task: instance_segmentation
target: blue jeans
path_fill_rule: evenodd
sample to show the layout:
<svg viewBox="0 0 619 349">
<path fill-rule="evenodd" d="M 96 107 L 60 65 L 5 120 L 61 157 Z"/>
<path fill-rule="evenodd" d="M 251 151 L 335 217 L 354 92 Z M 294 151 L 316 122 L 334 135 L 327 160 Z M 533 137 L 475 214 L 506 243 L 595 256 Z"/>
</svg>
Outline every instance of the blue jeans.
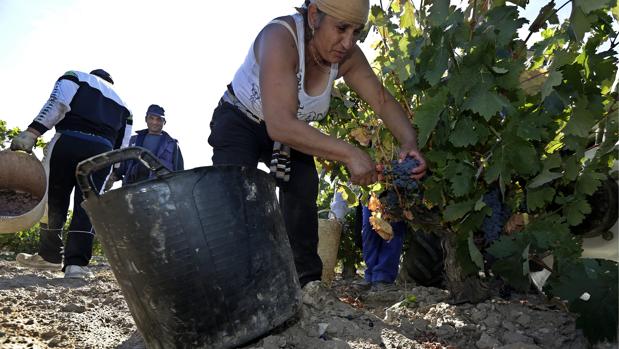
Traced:
<svg viewBox="0 0 619 349">
<path fill-rule="evenodd" d="M 81 205 L 83 198 L 81 190 L 76 180 L 75 173 L 78 163 L 85 159 L 111 150 L 110 146 L 100 142 L 92 141 L 63 134 L 49 151 L 50 155 L 50 165 L 48 199 L 48 225 L 41 224 L 39 249 L 37 253 L 48 262 L 61 263 L 63 253 L 62 230 L 66 221 L 72 192 L 74 192 L 73 199 L 73 215 L 68 229 L 66 244 L 64 248 L 64 265 L 75 265 L 84 266 L 88 265 L 91 258 L 94 238 L 94 230 L 85 210 Z M 95 171 L 92 175 L 93 183 L 97 189 L 101 188 L 110 169 Z"/>
<path fill-rule="evenodd" d="M 371 283 L 381 282 L 390 283 L 395 282 L 399 269 L 400 255 L 402 250 L 406 228 L 406 222 L 399 222 L 391 223 L 394 234 L 392 240 L 387 241 L 382 238 L 373 230 L 369 220 L 372 212 L 364 205 L 362 215 L 362 254 L 367 267 L 365 274 L 365 280 Z"/>
</svg>

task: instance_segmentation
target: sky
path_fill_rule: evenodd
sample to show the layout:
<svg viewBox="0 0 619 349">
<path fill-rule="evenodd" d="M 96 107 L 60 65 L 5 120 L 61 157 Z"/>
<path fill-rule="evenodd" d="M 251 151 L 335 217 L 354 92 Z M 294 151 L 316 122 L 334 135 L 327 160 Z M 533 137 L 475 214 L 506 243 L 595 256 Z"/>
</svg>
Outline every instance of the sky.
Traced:
<svg viewBox="0 0 619 349">
<path fill-rule="evenodd" d="M 114 88 L 134 114 L 134 130 L 145 129 L 144 115 L 149 104 L 159 104 L 167 111 L 165 130 L 178 140 L 184 155 L 186 168 L 210 165 L 212 152 L 207 142 L 211 115 L 225 88 L 244 59 L 255 36 L 265 24 L 275 17 L 292 13 L 304 0 L 228 1 L 209 1 L 109 0 L 103 1 L 81 0 L 0 0 L 0 97 L 0 119 L 7 121 L 7 126 L 25 128 L 38 113 L 50 94 L 55 80 L 67 70 L 90 71 L 100 67 L 109 72 L 115 81 Z M 532 19 L 547 1 L 531 0 L 530 9 L 526 15 Z M 54 132 L 49 130 L 43 138 L 48 140 Z M 559 14 L 569 15 L 569 6 Z M 371 4 L 378 4 L 380 0 L 370 0 Z"/>
</svg>

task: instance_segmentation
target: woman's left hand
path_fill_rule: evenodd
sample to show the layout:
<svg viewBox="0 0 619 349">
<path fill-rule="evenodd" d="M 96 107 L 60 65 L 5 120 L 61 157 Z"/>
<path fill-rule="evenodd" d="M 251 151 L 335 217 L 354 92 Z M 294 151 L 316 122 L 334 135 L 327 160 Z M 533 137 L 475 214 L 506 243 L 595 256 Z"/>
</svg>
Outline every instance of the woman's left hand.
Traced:
<svg viewBox="0 0 619 349">
<path fill-rule="evenodd" d="M 415 180 L 419 180 L 425 176 L 427 169 L 427 165 L 425 159 L 422 155 L 418 150 L 408 149 L 410 150 L 401 150 L 399 157 L 400 161 L 402 161 L 408 156 L 409 156 L 417 160 L 419 164 L 416 168 L 412 170 L 411 177 L 415 179 Z"/>
</svg>

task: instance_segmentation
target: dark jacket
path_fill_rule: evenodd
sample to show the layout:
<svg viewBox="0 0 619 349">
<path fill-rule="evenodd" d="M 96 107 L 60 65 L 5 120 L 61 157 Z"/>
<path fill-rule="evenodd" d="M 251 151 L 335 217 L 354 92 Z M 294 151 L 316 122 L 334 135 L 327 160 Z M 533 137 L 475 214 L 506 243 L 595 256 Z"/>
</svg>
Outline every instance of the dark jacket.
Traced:
<svg viewBox="0 0 619 349">
<path fill-rule="evenodd" d="M 177 140 L 173 138 L 167 133 L 163 131 L 159 142 L 155 149 L 149 149 L 162 163 L 169 171 L 179 171 L 184 169 L 184 161 Z M 123 162 L 115 172 L 118 177 L 123 179 L 123 185 L 138 182 L 152 177 L 154 175 L 145 166 L 133 160 Z M 137 134 L 132 136 L 129 142 L 129 146 L 143 146 L 145 137 L 148 133 L 147 128 L 136 132 Z"/>
<path fill-rule="evenodd" d="M 131 112 L 109 84 L 94 75 L 76 71 L 68 71 L 58 79 L 49 99 L 35 119 L 29 126 L 35 129 L 42 134 L 55 126 L 57 132 L 76 131 L 80 134 L 93 135 L 104 139 L 115 148 L 120 148 L 124 141 L 126 142 L 131 133 L 132 117 Z M 59 108 L 61 103 L 71 108 L 65 115 L 63 108 Z"/>
</svg>

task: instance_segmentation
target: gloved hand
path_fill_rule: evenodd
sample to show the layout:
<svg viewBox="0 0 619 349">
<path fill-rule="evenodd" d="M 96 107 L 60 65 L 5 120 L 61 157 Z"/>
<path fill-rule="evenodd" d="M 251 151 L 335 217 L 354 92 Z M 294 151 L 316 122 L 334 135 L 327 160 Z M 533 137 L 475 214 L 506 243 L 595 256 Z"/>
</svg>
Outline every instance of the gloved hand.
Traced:
<svg viewBox="0 0 619 349">
<path fill-rule="evenodd" d="M 33 133 L 29 131 L 25 130 L 20 133 L 15 137 L 13 139 L 11 143 L 10 149 L 14 151 L 19 150 L 25 151 L 31 153 L 34 146 L 38 137 L 38 136 Z"/>
</svg>

